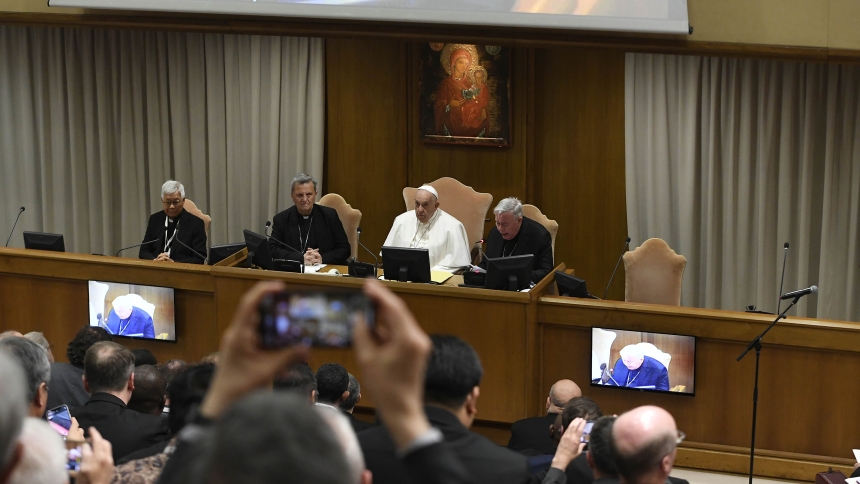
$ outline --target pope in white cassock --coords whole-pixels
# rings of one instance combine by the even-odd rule
[[[460,221],[439,208],[438,193],[432,186],[424,185],[417,189],[415,197],[415,209],[397,216],[383,246],[429,249],[430,266],[434,269],[455,269],[470,265],[471,261],[466,230]]]

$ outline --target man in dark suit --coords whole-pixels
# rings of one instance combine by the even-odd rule
[[[670,387],[667,368],[659,361],[646,355],[638,345],[627,345],[620,352],[621,358],[616,362],[611,378],[607,384],[613,386],[636,388],[648,387],[658,390],[669,391]]]
[[[502,199],[494,209],[496,225],[487,236],[487,244],[486,255],[490,258],[505,257],[532,254],[534,258],[532,264],[532,282],[536,283],[552,271],[553,267],[552,239],[550,233],[540,224],[522,215],[522,203],[514,197]],[[486,268],[486,261],[482,261],[481,266]]]
[[[347,398],[338,406],[348,419],[355,433],[374,427],[371,423],[356,419],[353,414],[354,408],[361,399],[361,388],[359,383],[353,374],[348,374],[349,381],[348,390],[349,394]]]
[[[571,399],[582,395],[581,390],[576,383],[568,379],[564,379],[556,382],[551,388],[546,403],[546,416],[526,418],[513,423],[511,430],[511,437],[507,445],[509,449],[517,451],[527,455],[541,455],[554,454],[557,446],[557,441],[553,439],[550,429],[555,422],[556,418],[562,411],[564,407]]]
[[[150,216],[143,242],[151,242],[142,244],[139,251],[139,259],[199,264],[203,264],[207,252],[205,226],[203,220],[189,213],[184,210],[185,194],[184,186],[180,182],[169,180],[163,184],[161,192],[163,211],[157,212]]]
[[[71,412],[83,429],[94,427],[112,444],[113,456],[115,461],[130,453],[153,445],[168,438],[168,429],[166,421],[157,415],[148,415],[136,412],[126,407],[134,389],[134,357],[131,351],[120,345],[110,342],[100,342],[91,346],[85,355],[84,370],[84,386],[92,395],[85,405],[72,408]]]
[[[305,174],[299,174],[291,182],[291,197],[295,205],[275,215],[272,230],[269,246],[273,259],[303,260],[306,265],[321,264],[345,265],[351,253],[350,244],[336,210],[316,204],[317,182],[314,178]],[[283,244],[288,245],[298,250],[287,249]]]
[[[73,407],[84,405],[91,396],[84,386],[82,378],[84,373],[84,361],[87,350],[94,344],[100,341],[112,341],[111,335],[104,329],[99,327],[83,326],[67,346],[66,353],[69,363],[56,362],[51,364],[51,368],[47,408],[51,409],[63,404]]]
[[[424,391],[425,411],[431,425],[440,431],[444,441],[478,483],[525,483],[529,477],[526,460],[522,455],[501,447],[481,436],[469,431],[477,411],[476,405],[482,373],[480,361],[476,353],[467,343],[453,336],[437,336],[431,336],[433,346],[427,364]],[[402,461],[397,458],[394,441],[383,426],[364,431],[358,436],[365,458],[367,467],[372,473],[377,484],[414,482]]]
[[[614,458],[611,447],[612,435],[612,427],[616,417],[612,416],[605,416],[596,420],[591,430],[586,457],[594,477],[594,484],[619,484],[620,482],[614,462]]]

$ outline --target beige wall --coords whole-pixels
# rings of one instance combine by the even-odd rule
[[[840,49],[860,49],[860,29],[856,25],[860,15],[860,1],[856,0],[688,0],[690,20],[695,32],[688,40],[706,42],[717,42]],[[82,9],[57,9],[47,7],[47,0],[0,0],[0,12],[37,13],[52,12],[70,14],[81,14],[87,12]]]

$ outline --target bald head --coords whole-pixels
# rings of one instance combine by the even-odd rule
[[[675,459],[678,433],[674,418],[664,409],[654,406],[642,406],[634,409],[619,416],[612,428],[613,449],[616,456],[616,463],[619,473],[628,484],[663,483],[671,470]]]
[[[581,397],[582,393],[580,387],[574,382],[568,379],[564,379],[558,381],[551,387],[546,405],[548,413],[561,413],[565,405],[574,398]]]

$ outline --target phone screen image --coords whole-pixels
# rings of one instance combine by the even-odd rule
[[[67,465],[66,467],[68,471],[79,471],[81,463],[82,457],[82,446],[76,446],[68,449],[67,460]]]
[[[262,301],[260,309],[260,332],[263,348],[279,348],[297,345],[324,347],[348,347],[352,345],[353,329],[357,322],[362,321],[369,325],[374,324],[374,307],[361,291],[349,292],[285,292],[272,295]]]
[[[594,421],[587,421],[585,424],[581,438],[581,442],[583,443],[587,443],[590,439],[590,433],[594,424]]]
[[[50,425],[63,436],[67,436],[71,427],[71,416],[67,405],[60,405],[62,406],[47,410],[46,417]]]

